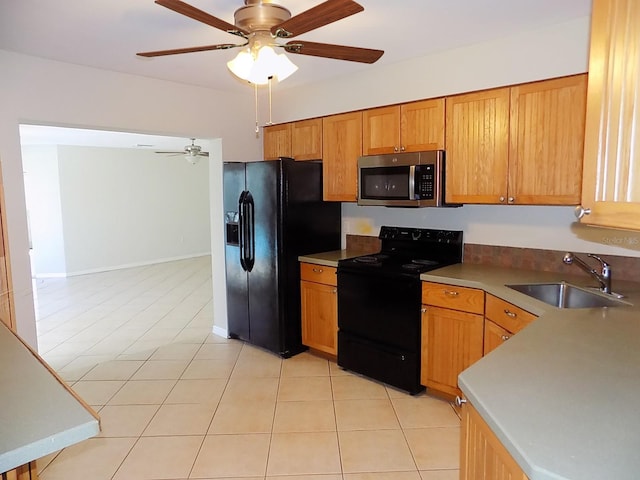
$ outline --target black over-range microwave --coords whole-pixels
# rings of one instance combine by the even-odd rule
[[[440,150],[390,154],[370,156],[363,156],[358,159],[358,205],[374,205],[396,207],[423,207],[460,206],[445,203],[445,150]]]

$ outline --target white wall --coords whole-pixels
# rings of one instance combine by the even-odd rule
[[[492,41],[444,52],[383,67],[373,66],[358,74],[300,88],[278,92],[274,102],[276,121],[281,122],[495,87],[585,72],[588,68],[588,55],[590,19],[587,17]],[[577,226],[571,207],[468,206],[458,209],[387,209],[383,207],[362,207],[344,203],[343,208],[343,233],[377,235],[379,225],[392,225],[464,229],[466,242],[494,245],[579,251],[640,257],[640,234]]]
[[[33,273],[41,272],[62,273],[66,271],[62,214],[61,207],[57,146],[24,146],[22,151],[24,170],[25,193],[28,207],[28,211],[31,241],[31,245],[37,247],[32,251]]]
[[[197,165],[191,165],[181,156],[168,156],[155,154],[151,151],[117,148],[59,146],[53,162],[59,168],[55,172],[44,162],[39,163],[43,171],[34,169],[42,179],[46,173],[51,174],[49,184],[41,183],[49,191],[54,191],[58,184],[58,207],[61,211],[60,224],[64,233],[62,258],[64,262],[58,270],[43,270],[37,262],[33,270],[39,276],[80,274],[210,254],[208,167],[208,160],[204,157]],[[34,259],[45,260],[42,250],[49,254],[56,253],[50,250],[50,238],[33,235]],[[49,208],[41,202],[36,203],[27,201],[30,213]],[[32,231],[42,225],[31,214]],[[56,263],[54,258],[47,258],[46,265],[53,267]],[[51,224],[55,219],[50,218],[45,220],[47,228],[56,226]],[[27,149],[23,149],[24,159],[28,158]],[[44,219],[40,214],[38,220]]]
[[[249,160],[261,157],[261,139],[255,137],[253,95],[251,90],[239,95],[234,94],[41,59],[0,50],[0,157],[3,173],[17,325],[19,334],[32,346],[37,344],[29,259],[26,214],[20,143],[19,124],[26,123],[136,132],[171,136],[222,139],[222,154],[226,160]]]

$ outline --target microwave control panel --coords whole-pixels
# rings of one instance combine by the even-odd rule
[[[434,199],[435,189],[435,164],[428,164],[426,165],[420,165],[416,167],[416,172],[415,189],[416,199],[426,200],[430,200]]]

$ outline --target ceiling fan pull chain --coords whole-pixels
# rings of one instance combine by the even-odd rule
[[[257,84],[254,84],[254,90],[255,110],[255,130],[256,138],[259,138],[259,133],[258,112],[258,88]]]
[[[269,120],[268,124],[273,126],[272,117],[272,82],[273,76],[269,76],[268,79],[268,83],[269,103]]]

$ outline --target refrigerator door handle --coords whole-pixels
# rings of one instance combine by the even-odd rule
[[[255,263],[255,206],[253,196],[248,190],[245,200],[247,207],[247,218],[248,233],[247,237],[248,249],[248,256],[246,259],[247,271],[251,272]]]
[[[239,257],[241,266],[244,271],[248,271],[247,265],[246,248],[247,248],[246,243],[247,227],[246,220],[247,222],[246,205],[246,196],[248,192],[244,191],[240,194],[238,202],[239,220],[238,224],[239,232],[238,231],[239,239]]]

